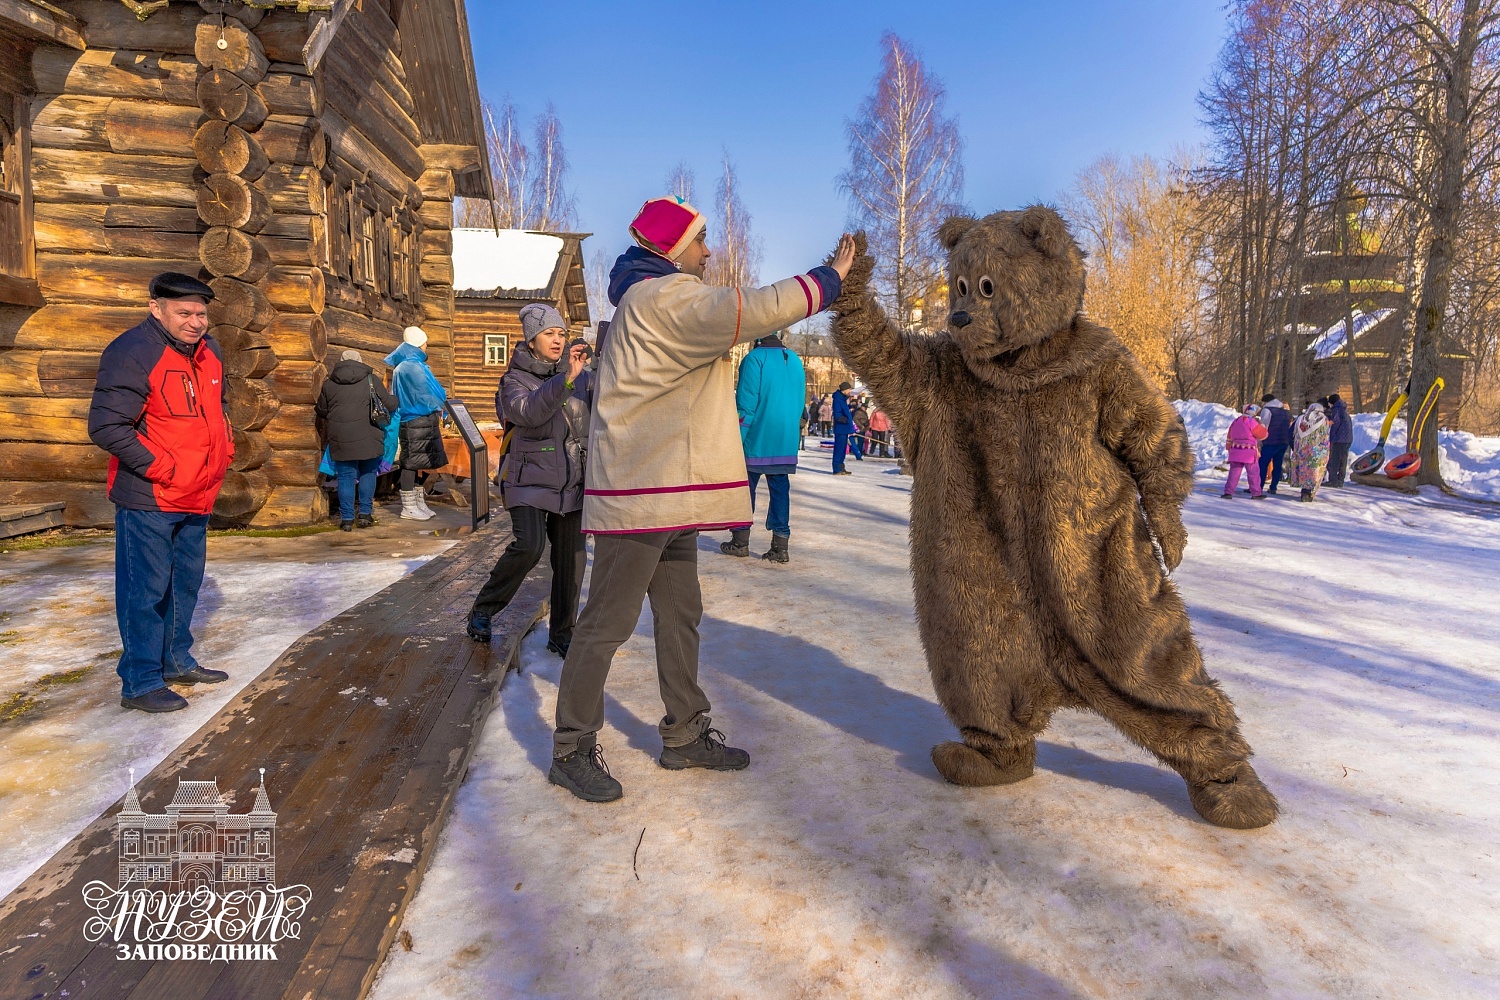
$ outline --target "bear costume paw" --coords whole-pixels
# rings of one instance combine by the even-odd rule
[[[963,786],[984,786],[1008,784],[1023,780],[1033,774],[1036,750],[1034,740],[1022,748],[983,752],[965,743],[949,741],[940,744],[932,749],[932,760],[939,773],[950,783]]]
[[[1248,762],[1242,761],[1223,774],[1213,779],[1187,783],[1191,803],[1200,816],[1213,825],[1233,829],[1253,829],[1269,825],[1278,817],[1279,803]]]

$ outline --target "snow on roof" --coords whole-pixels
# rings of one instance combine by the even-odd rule
[[[543,292],[550,286],[565,244],[562,237],[520,230],[456,229],[452,231],[453,250],[454,287],[457,294],[474,293],[494,294],[500,292]]]
[[[1346,320],[1341,320],[1323,332],[1310,344],[1308,349],[1314,352],[1315,360],[1325,360],[1331,357],[1341,349],[1345,342]],[[1358,339],[1396,311],[1394,308],[1386,308],[1367,313],[1357,311],[1353,312],[1354,339]]]

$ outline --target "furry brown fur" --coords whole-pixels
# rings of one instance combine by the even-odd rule
[[[1084,257],[1056,211],[1035,205],[1022,211],[947,220],[938,235],[949,252],[951,331],[935,337],[898,332],[867,288],[873,263],[859,237],[859,253],[834,309],[834,337],[848,364],[864,378],[894,421],[914,473],[910,547],[917,617],[937,695],[964,741],[935,747],[933,761],[947,780],[972,785],[1009,783],[1031,775],[1037,737],[1060,706],[1094,709],[1185,778],[1194,807],[1211,823],[1244,829],[1273,822],[1278,805],[1246,761],[1251,754],[1229,699],[1206,673],[1181,598],[1165,573],[1179,564],[1187,540],[1179,510],[1192,485],[1192,462],[1183,423],[1115,335],[1082,316]]]

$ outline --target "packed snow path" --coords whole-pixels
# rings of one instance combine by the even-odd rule
[[[587,805],[545,781],[560,660],[546,652],[544,628],[526,640],[522,674],[508,678],[437,854],[405,922],[414,950],[394,949],[375,997],[925,997],[1220,997],[1475,998],[1500,996],[1500,776],[1500,638],[1494,583],[1500,576],[1500,510],[1349,487],[1318,502],[1223,500],[1206,477],[1185,508],[1191,541],[1178,574],[1211,669],[1235,700],[1260,770],[1286,810],[1277,826],[1249,833],[1213,829],[1192,813],[1182,782],[1094,716],[1063,711],[1043,738],[1034,779],[981,791],[943,784],[929,762],[929,747],[954,733],[935,701],[912,620],[906,541],[910,480],[852,460],[853,478],[827,477],[825,459],[807,455],[793,486],[792,564],[784,568],[718,555],[718,535],[701,539],[703,677],[716,725],[753,756],[745,773],[668,772],[657,767],[659,704],[648,613],[614,662],[602,742],[626,797],[613,805]],[[751,550],[763,551],[769,538],[758,526]]]

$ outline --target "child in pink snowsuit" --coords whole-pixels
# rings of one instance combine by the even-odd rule
[[[1253,499],[1263,499],[1265,495],[1262,491],[1259,467],[1259,442],[1267,437],[1268,431],[1256,417],[1259,407],[1250,403],[1229,427],[1227,442],[1229,473],[1222,498],[1232,498],[1243,470],[1247,475]]]

